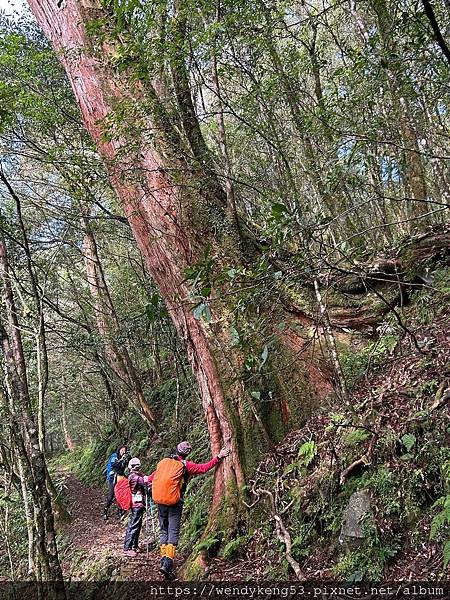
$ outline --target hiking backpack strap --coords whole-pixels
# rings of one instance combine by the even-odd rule
[[[184,458],[184,460],[181,460],[183,467],[182,479],[183,483],[182,483],[180,491],[181,491],[181,497],[183,497],[185,491],[187,486],[188,480],[188,473],[186,463],[187,462]]]

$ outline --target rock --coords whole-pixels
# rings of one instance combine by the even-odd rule
[[[367,526],[367,520],[373,521],[373,513],[371,507],[371,500],[368,490],[362,490],[352,494],[347,507],[344,513],[341,530],[339,538],[339,542],[349,551],[353,550],[358,547],[366,536],[365,530]]]

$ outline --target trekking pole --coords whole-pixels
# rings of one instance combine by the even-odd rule
[[[145,498],[146,508],[145,506],[146,512],[146,560],[148,563],[149,555],[149,545],[148,534],[149,536],[148,527],[148,493],[146,489],[145,491]]]
[[[152,528],[154,540],[155,545],[156,543],[156,537],[155,522],[154,518],[153,511],[154,504],[153,504],[151,496],[150,497],[150,508],[152,523]]]

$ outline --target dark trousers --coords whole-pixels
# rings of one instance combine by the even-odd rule
[[[136,508],[132,508],[130,512],[127,529],[125,537],[124,550],[129,550],[134,549],[138,547],[139,537],[142,525],[143,515],[144,511],[144,507],[140,507]]]
[[[158,514],[160,530],[160,544],[170,544],[177,545],[180,531],[183,502],[179,501],[176,505],[166,505],[158,504]]]
[[[108,493],[105,507],[105,511],[107,511],[110,507],[114,500],[114,499],[115,477],[113,477],[108,480]]]

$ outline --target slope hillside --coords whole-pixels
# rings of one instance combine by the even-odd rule
[[[448,562],[450,558],[450,429],[449,412],[450,390],[450,312],[448,308],[448,270],[436,274],[435,282],[442,287],[437,295],[433,289],[413,294],[413,302],[403,310],[404,322],[411,333],[397,332],[391,320],[380,328],[381,335],[358,353],[347,356],[344,365],[347,376],[356,380],[346,408],[328,405],[303,428],[290,434],[259,466],[250,486],[249,522],[261,524],[247,530],[223,551],[224,557],[236,554],[234,563],[215,558],[211,570],[211,577],[229,579],[293,576],[308,578],[431,580],[448,576]],[[280,553],[285,557],[280,566]]]

